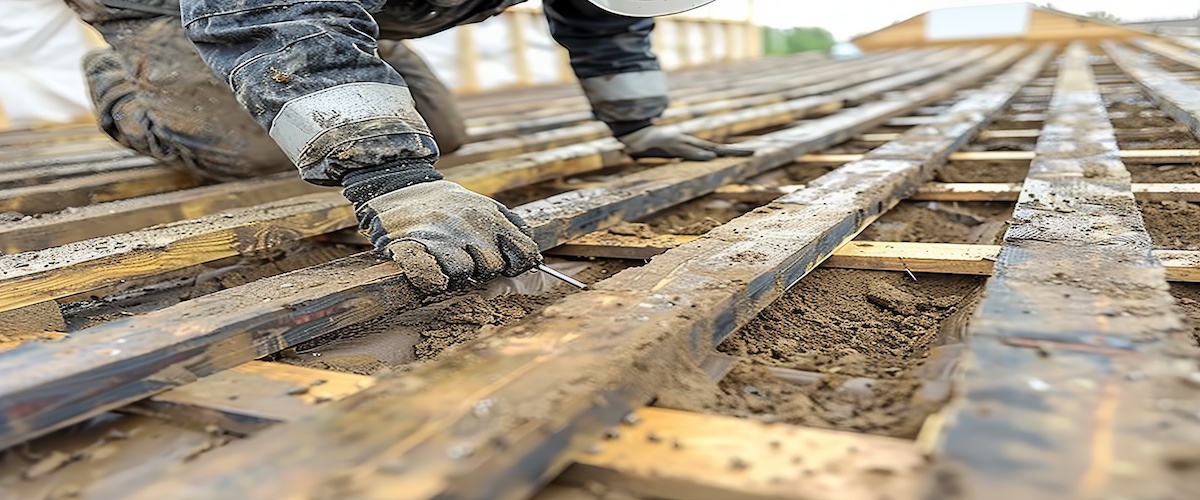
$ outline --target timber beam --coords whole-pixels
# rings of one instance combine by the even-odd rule
[[[412,308],[425,299],[409,286],[394,264],[365,254],[204,296],[172,308],[99,326],[57,344],[25,345],[0,358],[0,372],[25,372],[24,363],[61,358],[62,365],[42,365],[37,379],[15,377],[0,382],[0,445],[7,445],[189,381],[187,377],[208,375],[388,311]],[[545,249],[577,236],[693,199],[734,181],[739,181],[786,164],[803,153],[829,146],[929,102],[936,102],[1010,64],[1026,50],[1018,46],[998,52],[980,65],[908,91],[892,99],[875,102],[762,137],[753,145],[759,152],[751,158],[724,158],[707,162],[672,164],[626,176],[605,186],[566,193],[517,208],[517,212],[533,225],[534,238]],[[110,352],[105,346],[120,346],[118,355],[96,357],[85,363],[67,361],[71,357],[50,354],[64,349],[74,352]],[[59,384],[76,384],[85,379],[92,389],[60,391]],[[246,294],[264,294],[254,307],[230,306],[245,303]],[[1028,72],[1031,64],[1043,62],[1048,55],[1044,48],[1037,57],[1018,66]],[[33,403],[19,419],[6,409]],[[90,374],[120,370],[124,376],[97,377]],[[181,376],[144,378],[150,373],[173,373]],[[180,332],[176,335],[162,335],[163,328]],[[936,139],[936,127],[925,131]],[[1012,85],[1003,78],[997,86]],[[331,281],[330,274],[345,278]]]
[[[1107,42],[1101,45],[1112,60],[1135,80],[1157,105],[1178,122],[1187,126],[1196,137],[1200,138],[1200,89],[1193,83],[1186,82],[1170,74],[1142,61],[1129,50],[1116,43]],[[1192,57],[1200,64],[1200,58]]]
[[[400,490],[413,498],[448,497],[523,497],[558,474],[570,459],[683,371],[694,368],[713,346],[802,278],[832,251],[933,174],[934,168],[1008,103],[1019,88],[1036,76],[1053,52],[1048,46],[1021,62],[991,84],[958,103],[943,123],[921,127],[866,159],[833,172],[806,188],[726,224],[697,240],[564,299],[519,324],[500,329],[405,377],[388,379],[300,421],[278,426],[197,459],[193,468],[137,492],[130,498],[157,498],[184,487],[199,496],[224,496],[234,487],[242,498],[279,498],[319,492],[333,496],[381,497]],[[1010,65],[1019,52],[1008,51],[939,82],[904,93],[897,111],[938,99]],[[765,135],[755,158],[718,160],[743,170],[756,170],[771,158],[785,163],[799,154],[794,141],[806,133]],[[678,164],[689,170],[709,168],[710,162]]]
[[[1166,458],[1200,446],[1200,428],[1195,419],[1162,406],[1166,399],[1176,408],[1200,405],[1200,391],[1180,381],[1197,371],[1200,354],[1183,326],[1167,286],[1165,269],[1154,257],[1114,136],[1092,74],[1086,45],[1072,43],[1063,57],[1054,94],[1030,170],[980,305],[968,327],[969,339],[961,386],[953,403],[928,422],[919,439],[930,446],[937,472],[930,475],[928,497],[1025,498],[1172,497],[1195,483]]]

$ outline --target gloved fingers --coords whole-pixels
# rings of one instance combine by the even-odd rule
[[[630,156],[635,159],[646,158],[679,158],[691,161],[707,161],[716,158],[716,154],[710,151],[683,143],[675,143],[666,148],[660,147],[655,147],[640,151],[630,153]]]
[[[523,233],[527,235],[532,235],[532,228],[524,219],[501,204],[498,201],[499,209],[506,219],[515,226]]]
[[[396,240],[387,245],[387,250],[391,253],[392,259],[399,264],[412,285],[427,293],[433,293],[445,291],[449,287],[451,279],[443,270],[436,257],[426,250],[425,245],[414,240]]]
[[[471,245],[464,248],[474,262],[474,271],[470,277],[475,280],[481,282],[487,281],[499,275],[506,270],[506,262],[499,247],[485,248],[481,248]]]
[[[502,274],[508,277],[515,277],[535,267],[543,261],[539,248],[534,240],[523,234],[516,235],[499,235],[498,240],[500,249],[507,264]]]
[[[754,154],[753,150],[744,149],[717,143],[705,140],[692,136],[688,136],[687,142],[692,145],[713,152],[717,156],[734,156],[739,157],[746,156],[750,156]]]

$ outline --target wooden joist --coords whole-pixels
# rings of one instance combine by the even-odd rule
[[[1062,59],[1054,95],[1029,174],[982,301],[968,328],[969,341],[958,398],[923,429],[921,441],[930,445],[938,472],[930,476],[930,497],[1023,498],[1171,497],[1188,490],[1188,474],[1172,468],[1173,453],[1192,453],[1200,443],[1200,428],[1195,419],[1164,408],[1160,401],[1171,400],[1175,409],[1200,404],[1200,392],[1181,382],[1197,370],[1197,351],[1175,310],[1163,267],[1154,259],[1125,168],[1117,156],[1118,146],[1090,69],[1088,49],[1082,44],[1071,44]]]
[[[287,241],[354,226],[349,204],[336,193],[312,195],[263,207],[236,210],[123,235],[80,241],[31,255],[16,255],[0,258],[0,285],[7,287],[0,295],[0,311],[84,292],[123,280],[150,276],[245,252],[256,251]],[[582,170],[591,170],[620,161],[622,147],[617,140],[610,138],[502,161],[445,169],[446,177],[485,195]],[[813,97],[717,116],[697,119],[677,125],[681,131],[707,133],[759,128],[788,122],[815,110],[840,103],[838,97]],[[849,138],[840,131],[858,130],[904,112],[908,105],[893,100],[874,105],[865,105],[818,122],[816,129],[836,131],[825,136],[803,142],[810,147],[820,144],[827,147]],[[726,180],[715,176],[705,186],[713,190]],[[993,54],[992,58],[1013,56],[1012,49]],[[204,241],[205,252],[195,252],[196,241]],[[69,224],[78,225],[87,222],[74,216]],[[263,231],[270,226],[296,229]],[[247,240],[236,239],[237,234],[247,235]],[[941,71],[949,71],[953,67],[943,66]],[[675,199],[668,197],[662,201],[670,203]],[[686,180],[675,185],[688,185]],[[303,228],[292,226],[302,222]]]
[[[1193,68],[1200,69],[1200,58],[1188,50],[1178,46],[1159,40],[1152,38],[1142,38],[1129,41],[1132,44],[1139,48]],[[1115,44],[1112,42],[1102,42],[1110,46]],[[1113,55],[1109,52],[1110,57]],[[1135,80],[1139,78],[1134,77]]]
[[[51,165],[35,167],[28,170],[0,171],[0,191],[19,187],[39,185],[65,179],[109,172],[114,172],[151,167],[160,164],[157,160],[145,157],[124,157],[115,160],[68,164],[55,166]]]
[[[557,479],[560,483],[585,485],[594,482],[641,497],[674,500],[773,499],[916,498],[926,463],[912,442],[899,439],[700,414],[645,407],[635,412],[634,424],[620,426],[614,438],[600,442],[593,450],[576,455],[573,464]]]
[[[190,470],[136,493],[130,498],[157,498],[184,487],[198,496],[223,496],[235,485],[242,498],[280,498],[320,491],[336,496],[380,497],[402,490],[412,498],[445,497],[523,496],[556,475],[581,450],[662,387],[681,369],[780,295],[844,241],[917,186],[953,150],[985,124],[1046,62],[1052,51],[1042,49],[983,90],[960,102],[944,123],[922,128],[871,158],[830,173],[822,181],[714,230],[703,238],[663,254],[645,266],[626,270],[589,289],[569,296],[519,324],[506,327],[404,377],[385,380],[306,419],[270,428],[251,438],[201,457]],[[929,103],[1008,66],[1022,51],[1010,51],[937,82],[901,94],[897,111]],[[805,150],[791,142],[804,133],[765,135],[756,157],[725,160],[727,168],[758,171],[765,162],[787,162]],[[672,165],[685,171],[710,168],[710,162]]]
[[[0,373],[24,373],[26,363],[38,363],[43,378],[0,381],[0,446],[15,443],[135,400],[285,348],[351,324],[418,305],[424,297],[414,291],[394,265],[368,253],[221,291],[152,313],[94,327],[58,344],[25,345],[0,358]],[[830,146],[925,103],[944,98],[950,91],[1021,54],[1019,47],[995,55],[987,65],[915,89],[894,99],[871,103],[762,137],[753,145],[761,149],[753,158],[725,158],[703,163],[678,163],[642,171],[596,187],[570,192],[515,208],[533,227],[534,238],[543,249],[557,246],[569,239],[693,199],[732,181],[739,181],[786,164],[800,154]],[[95,239],[35,254],[38,260],[56,255],[86,264],[68,283],[40,281],[50,268],[60,269],[54,278],[62,280],[61,266],[20,271],[16,292],[0,296],[12,307],[118,278],[113,274],[158,270],[206,258],[206,252],[177,251],[179,243],[154,243],[132,255],[154,254],[149,266],[123,268],[97,264]],[[287,202],[276,203],[280,219],[311,217],[296,234],[309,234],[353,223],[349,205],[323,194],[301,198],[323,210]],[[257,209],[181,223],[217,227],[216,232],[184,235],[203,241],[270,241],[223,237],[264,227],[276,227],[278,222],[266,222]],[[81,363],[53,352],[118,352]],[[75,384],[88,380],[89,391],[61,390],[63,384]],[[0,260],[14,266],[31,257],[20,253]],[[230,246],[219,246],[215,255],[227,255]],[[44,359],[61,359],[62,365],[42,364]],[[117,369],[124,376],[96,376]],[[133,234],[160,234],[163,230],[153,229]],[[25,408],[19,418],[11,413],[17,407]],[[159,373],[172,373],[173,377],[149,377]],[[163,336],[164,329],[180,333]]]
[[[1120,150],[1117,155],[1127,164],[1164,164],[1181,163],[1194,164],[1200,162],[1200,150],[1194,149],[1165,149],[1161,150]],[[956,152],[950,156],[949,161],[1030,161],[1036,156],[1034,151],[981,151],[979,152]],[[797,159],[801,163],[841,163],[853,161],[863,158],[862,154],[809,154]]]
[[[199,185],[199,180],[187,171],[177,167],[149,167],[105,173],[89,176],[65,179],[38,185],[0,190],[0,212],[12,212],[29,215],[59,211],[68,208],[189,188]]]
[[[1195,84],[1186,82],[1165,71],[1156,68],[1142,61],[1129,50],[1116,43],[1106,42],[1102,46],[1114,62],[1133,78],[1154,101],[1161,108],[1170,116],[1190,129],[1195,136],[1200,137],[1200,91]],[[1146,48],[1159,46],[1148,42],[1139,46]],[[1199,65],[1200,59],[1192,56]]]
[[[1016,201],[1022,190],[1022,183],[930,183],[923,186],[909,199],[915,201]],[[1200,202],[1200,183],[1131,183],[1131,191],[1137,199],[1145,201],[1177,201]]]
[[[606,440],[573,457],[573,464],[556,480],[563,484],[598,482],[611,489],[657,498],[684,500],[736,498],[807,499],[815,498],[892,496],[909,497],[916,493],[926,462],[912,441],[654,408],[640,408]],[[216,426],[223,431],[245,436],[279,423],[293,422],[314,415],[321,407],[376,385],[377,378],[273,363],[251,362],[158,395],[126,410],[201,428]]]

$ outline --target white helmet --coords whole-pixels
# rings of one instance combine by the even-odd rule
[[[590,2],[603,9],[612,13],[632,17],[654,17],[675,14],[694,9],[715,1],[716,0],[589,0]]]

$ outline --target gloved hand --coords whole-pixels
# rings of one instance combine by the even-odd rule
[[[652,157],[661,158],[680,158],[693,161],[705,161],[714,159],[720,156],[753,156],[753,151],[718,144],[682,133],[671,127],[654,126],[652,125],[616,138],[626,146],[627,153],[635,159]]]
[[[437,180],[416,184],[374,196],[361,205],[356,203],[361,228],[367,232],[375,247],[399,263],[412,284],[430,294],[460,287],[470,281],[483,282],[501,275],[512,277],[529,270],[543,261],[538,247],[528,234],[528,226],[521,218],[493,199],[468,190],[451,181]]]

